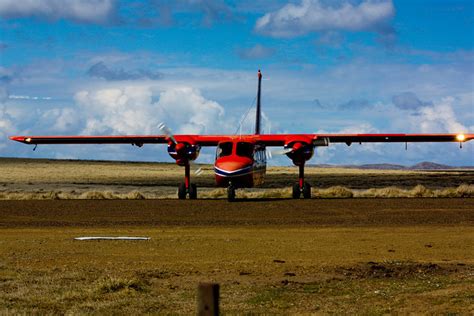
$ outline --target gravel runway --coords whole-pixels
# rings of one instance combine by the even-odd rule
[[[193,201],[163,200],[46,200],[0,201],[0,227],[96,227],[127,226],[148,227],[171,226],[312,226],[330,227],[377,226],[452,225],[474,225],[474,198],[433,199],[429,198],[404,198],[386,199],[324,199],[302,200],[275,200],[241,201],[230,203],[224,200],[197,200]]]

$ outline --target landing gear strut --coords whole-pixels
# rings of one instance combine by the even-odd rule
[[[310,199],[311,197],[311,185],[308,183],[304,181],[304,163],[303,163],[299,165],[299,181],[293,185],[292,196],[293,199],[299,199],[302,193],[304,199]]]
[[[235,193],[235,188],[230,182],[229,185],[227,189],[227,193],[228,201],[231,202],[235,201],[236,191]]]
[[[185,165],[185,182],[180,184],[178,188],[178,198],[181,199],[186,199],[186,196],[189,195],[189,199],[197,199],[197,188],[196,184],[190,182],[190,166],[188,161]]]

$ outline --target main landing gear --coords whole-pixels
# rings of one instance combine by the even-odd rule
[[[186,196],[189,195],[189,199],[197,199],[197,188],[196,184],[192,183],[190,183],[190,167],[189,162],[185,164],[185,182],[180,184],[178,188],[178,198],[181,199],[186,199]]]
[[[299,167],[299,181],[293,185],[292,196],[293,199],[299,199],[302,194],[304,199],[310,199],[311,197],[311,185],[308,183],[304,181],[304,164],[300,164]]]

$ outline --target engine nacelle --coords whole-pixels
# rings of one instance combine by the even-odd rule
[[[299,165],[298,166],[303,164],[310,159],[311,159],[314,153],[314,148],[312,144],[299,141],[296,141],[285,144],[285,148],[287,149],[291,149],[291,151],[285,154],[292,160],[292,161],[295,165]]]
[[[176,160],[176,163],[181,166],[185,165],[191,161],[197,159],[199,155],[201,147],[200,145],[187,142],[178,142],[177,144],[173,143],[168,144],[168,152],[171,157]]]

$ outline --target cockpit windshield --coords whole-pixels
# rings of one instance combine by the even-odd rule
[[[232,142],[223,142],[225,143],[220,143],[217,148],[217,152],[216,155],[218,158],[231,155],[232,153],[232,149],[233,145]]]
[[[236,151],[238,156],[253,158],[254,145],[252,143],[244,142],[238,142],[237,145],[237,149]]]

